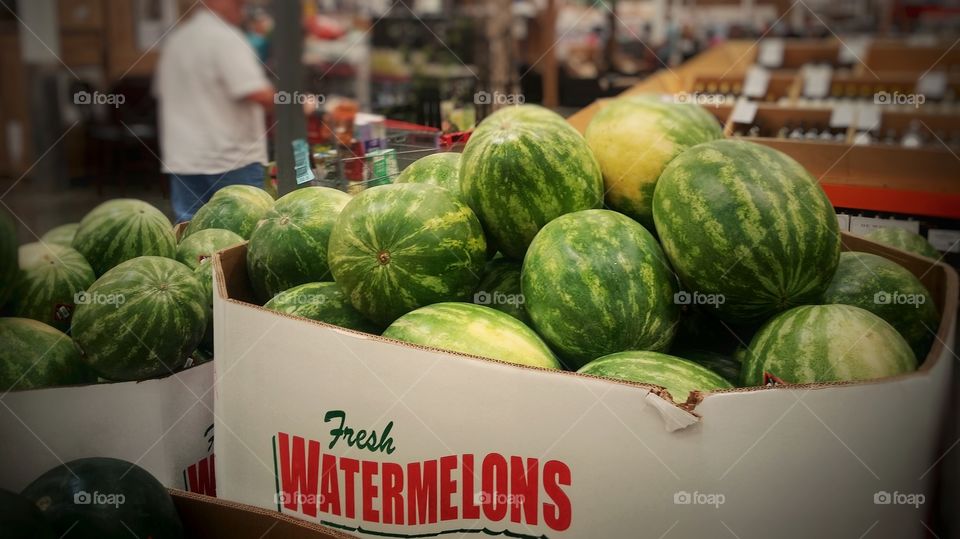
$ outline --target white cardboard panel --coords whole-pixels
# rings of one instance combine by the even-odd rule
[[[880,383],[812,389],[753,390],[709,395],[694,409],[700,420],[639,387],[567,374],[543,372],[404,346],[272,313],[215,295],[217,363],[216,438],[219,496],[334,526],[365,536],[435,534],[481,529],[523,537],[625,537],[662,535],[718,537],[734,532],[739,537],[766,537],[774,529],[778,537],[859,537],[870,529],[870,537],[923,537],[933,475],[926,472],[938,458],[938,435],[953,364],[942,357],[931,370]],[[446,461],[451,482],[435,479],[437,520],[401,525],[385,523],[383,489],[402,475],[401,510],[409,517],[411,462],[438,466],[441,479]],[[355,429],[375,430],[382,439],[389,424],[390,453],[352,447],[331,432],[340,422],[326,413],[339,410],[345,414],[345,424]],[[484,501],[483,463],[489,480],[504,472],[503,487],[492,487],[494,500],[516,501],[515,492],[528,492],[513,521],[512,506],[501,516],[495,503],[481,507],[474,519],[472,500]],[[513,456],[537,472],[534,491],[514,488]],[[462,474],[466,455],[473,455],[474,473]],[[887,495],[896,501],[925,500],[915,505],[882,503]],[[324,510],[314,515],[297,501],[314,506],[319,501]],[[339,485],[324,492],[322,485],[335,476]],[[451,507],[450,520],[442,520],[445,500]],[[326,457],[335,473],[322,473]],[[336,467],[354,467],[361,471],[351,474]],[[323,503],[340,502],[339,512]],[[348,499],[356,512],[347,516]],[[534,492],[538,503],[526,505]]]
[[[214,364],[210,362],[163,378],[154,380],[32,390],[7,393],[0,401],[0,487],[18,492],[44,472],[65,462],[83,457],[114,457],[137,463],[168,487],[213,494],[211,481],[212,451],[213,398]]]

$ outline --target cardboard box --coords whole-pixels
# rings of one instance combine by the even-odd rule
[[[172,489],[171,494],[188,539],[347,539],[354,537],[329,528],[306,522],[276,512],[188,492]]]
[[[921,277],[943,313],[934,347],[918,372],[881,381],[741,389],[704,394],[680,407],[658,396],[658,388],[554,371],[546,371],[419,347],[268,311],[250,302],[243,245],[220,252],[214,258],[217,383],[215,390],[219,496],[366,536],[414,537],[450,533],[501,533],[516,537],[575,537],[696,536],[783,537],[922,537],[933,502],[936,465],[947,448],[941,439],[953,363],[958,284],[953,268],[844,234],[845,247],[893,258]]]
[[[135,463],[147,470],[166,486],[215,495],[214,462],[212,452],[213,399],[214,365],[209,362],[166,377],[139,382],[120,382],[9,392],[0,398],[0,487],[18,492],[43,473],[60,464],[83,457],[116,457]]]

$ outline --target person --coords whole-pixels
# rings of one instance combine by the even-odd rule
[[[162,45],[154,82],[154,92],[159,104],[159,123],[162,170],[169,175],[171,204],[176,222],[189,221],[194,214],[217,190],[228,185],[241,184],[263,187],[267,150],[265,114],[274,108],[275,92],[256,54],[240,29],[244,13],[244,0],[205,0],[185,23],[173,30]]]

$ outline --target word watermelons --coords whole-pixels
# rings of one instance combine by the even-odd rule
[[[182,525],[172,499],[166,488],[147,471],[133,463],[113,458],[81,458],[56,467],[46,472],[25,488],[22,494],[40,509],[59,537],[100,538],[140,537],[158,539],[175,539],[184,537]]]
[[[181,368],[204,334],[210,314],[209,301],[202,284],[188,267],[173,259],[149,256],[132,259],[110,270],[92,284],[77,305],[72,324],[72,335],[83,351],[85,360],[100,376],[109,380],[139,380],[171,373]]]
[[[349,299],[345,297],[336,283],[332,282],[319,282],[299,285],[278,294],[264,304],[264,308],[327,323],[346,328],[369,333],[379,334],[382,328],[368,320],[350,304]]]
[[[579,373],[660,386],[666,389],[674,401],[680,403],[686,402],[690,393],[694,391],[709,391],[734,387],[730,383],[718,374],[692,361],[661,353],[648,351],[626,351],[601,357],[585,365],[577,371]]]
[[[692,298],[717,298],[716,312],[721,319],[734,323],[760,322],[774,314],[796,305],[816,302],[831,281],[839,260],[840,242],[837,219],[829,201],[812,176],[797,161],[774,149],[745,141],[719,140],[698,145],[682,153],[669,163],[657,183],[654,195],[654,220],[664,251]]]
[[[657,242],[646,229],[626,216],[607,210],[587,210],[562,216],[547,224],[534,239],[524,261],[522,272],[522,288],[527,312],[539,334],[564,358],[579,367],[600,356],[627,350],[666,350],[677,329],[679,310],[674,301],[675,279]]]
[[[162,212],[148,203],[133,199],[115,199],[100,204],[85,216],[81,221],[72,245],[88,261],[97,276],[102,275],[108,270],[127,260],[142,256],[157,256],[171,258],[175,257],[176,243],[171,223]]]
[[[405,168],[396,179],[394,183],[422,183],[436,185],[447,189],[458,198],[462,198],[460,184],[460,166],[461,154],[454,152],[442,152],[422,157]]]
[[[464,197],[504,256],[520,261],[539,229],[560,215],[581,210],[601,207],[603,202],[603,182],[599,167],[582,136],[558,114],[533,104],[501,109],[483,120],[473,133],[465,147],[461,161],[460,182]]]
[[[535,332],[511,316],[491,308],[465,303],[436,303],[416,310],[399,318],[385,330],[383,336],[425,346],[495,359],[517,364],[552,369],[562,368],[555,356]]]
[[[754,337],[746,353],[741,371],[741,383],[745,386],[763,385],[766,373],[788,383],[809,383],[876,379],[914,371],[917,367],[917,361],[910,347],[896,329],[881,318],[861,308],[847,305],[824,305],[820,306],[799,306],[778,315],[765,324]]]
[[[357,310],[376,323],[386,326],[402,315],[420,307],[440,302],[467,300],[477,287],[485,260],[486,243],[480,223],[472,211],[442,187],[420,184],[394,184],[367,189],[351,200],[341,212],[330,238],[329,255],[330,267],[335,280]]]
[[[42,246],[42,254],[32,259],[22,267],[17,284],[11,308],[15,316],[38,320],[65,332],[69,330],[76,297],[87,289],[96,279],[93,270],[81,254],[72,248],[55,244],[37,244]]]
[[[822,302],[826,304],[845,304],[863,308],[882,318],[896,328],[912,348],[917,359],[921,361],[926,357],[938,329],[939,313],[931,295],[917,277],[898,264],[885,258],[871,254],[858,252],[843,252],[833,280],[823,296]]]
[[[0,392],[96,382],[96,376],[82,361],[80,351],[70,337],[50,326],[32,319],[22,318],[0,318],[0,340],[3,344],[0,348]]]
[[[229,230],[248,240],[258,222],[264,217],[273,204],[273,199],[265,190],[256,187],[247,185],[231,185],[218,190],[196,213],[183,233],[184,239],[201,230],[212,228]]]
[[[886,227],[876,229],[866,234],[864,237],[870,240],[919,255],[937,260],[941,257],[941,253],[923,237],[917,234],[899,227]]]
[[[658,178],[668,163],[681,152],[695,145],[723,138],[722,128],[714,116],[697,105],[665,103],[656,98],[641,95],[614,99],[602,108],[592,119],[585,132],[585,139],[598,161],[603,175],[607,206],[627,215],[652,230],[653,226],[652,206],[654,189]]]
[[[243,238],[234,232],[224,229],[215,229],[211,228],[199,231],[183,239],[177,247],[176,259],[195,270],[203,259],[210,257],[213,253],[243,242]]]

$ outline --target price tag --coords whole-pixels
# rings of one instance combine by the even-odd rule
[[[862,103],[857,107],[855,127],[859,130],[873,131],[879,127],[881,122],[881,111],[878,105],[871,103]]]
[[[770,79],[770,72],[763,67],[754,65],[749,68],[745,77],[742,89],[742,94],[747,97],[758,98],[762,98],[766,95]]]
[[[731,112],[731,121],[737,123],[751,125],[755,119],[758,107],[758,103],[744,99],[739,99],[734,106]]]
[[[815,65],[813,66],[805,66],[803,69],[803,96],[812,99],[819,99],[826,98],[829,94],[832,75],[832,67],[828,65]]]
[[[831,116],[829,120],[829,126],[832,128],[845,128],[850,126],[854,122],[855,108],[852,103],[840,103],[835,105],[831,112]]]
[[[841,65],[849,65],[857,63],[863,63],[871,43],[871,38],[866,36],[859,36],[842,39],[840,42],[840,47],[838,55],[838,63]]]
[[[310,165],[309,147],[305,139],[300,138],[292,141],[292,146],[294,158],[294,162],[296,181],[297,185],[308,183],[316,178]]]
[[[764,67],[771,68],[777,68],[783,65],[784,49],[784,41],[779,38],[767,38],[760,42],[757,60],[758,64]]]
[[[945,72],[941,71],[932,71],[927,73],[918,80],[916,86],[916,93],[922,95],[926,98],[939,99],[944,96],[947,86],[947,77]]]

